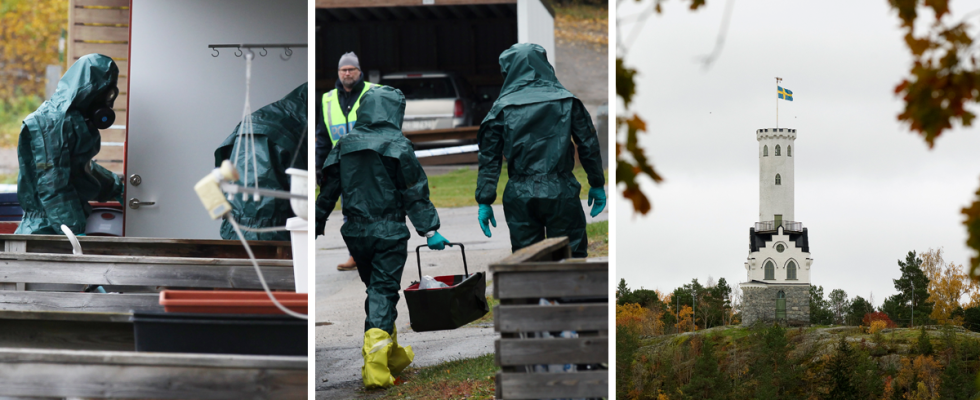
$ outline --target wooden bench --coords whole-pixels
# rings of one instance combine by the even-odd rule
[[[522,399],[608,397],[608,305],[608,261],[590,261],[583,259],[571,259],[567,237],[548,239],[516,252],[490,268],[493,278],[494,297],[501,302],[494,309],[495,331],[501,333],[495,344],[495,363],[501,367],[496,379],[496,396],[500,399]],[[602,364],[603,368],[594,370],[563,372],[532,372],[535,365]],[[552,332],[556,334],[562,331],[576,331],[578,338],[529,338],[539,332]],[[558,299],[559,305],[546,306],[538,305],[541,298]]]

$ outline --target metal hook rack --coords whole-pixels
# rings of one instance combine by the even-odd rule
[[[286,60],[290,59],[293,53],[292,48],[307,48],[307,44],[211,44],[207,47],[213,50],[212,57],[218,57],[220,54],[219,48],[236,48],[235,57],[242,57],[246,52],[254,57],[254,53],[250,50],[257,47],[263,50],[258,54],[264,58],[268,53],[267,48],[280,48],[284,49],[280,57],[282,60]]]

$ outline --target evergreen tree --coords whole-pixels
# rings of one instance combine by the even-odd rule
[[[828,363],[827,370],[831,387],[827,399],[834,400],[858,400],[857,390],[852,383],[851,379],[854,374],[854,351],[847,342],[845,336],[842,335],[839,341],[834,354]]]
[[[974,306],[964,310],[964,326],[965,328],[975,332],[980,332],[980,306]]]
[[[919,325],[924,325],[930,322],[929,318],[934,304],[927,301],[929,295],[927,289],[929,281],[921,269],[922,259],[917,257],[914,251],[910,251],[904,262],[899,259],[898,264],[902,273],[901,278],[893,280],[894,286],[898,293],[888,298],[883,305],[883,311],[887,313],[891,319],[903,327],[912,323],[914,314],[914,322]]]
[[[975,383],[966,369],[967,367],[963,359],[958,343],[952,330],[946,329],[943,334],[944,345],[949,360],[943,372],[939,393],[941,399],[958,400],[970,400],[976,390]]]
[[[844,322],[848,325],[854,326],[861,325],[865,315],[874,311],[874,307],[866,300],[859,296],[856,296],[851,302],[847,311],[847,315]]]
[[[728,391],[729,382],[719,368],[719,361],[714,352],[714,344],[712,338],[702,335],[700,339],[702,344],[701,349],[701,353],[696,359],[691,379],[689,383],[682,388],[682,392],[689,398],[699,400],[724,399],[725,395]],[[692,347],[694,342],[692,339]]]
[[[621,278],[621,280],[617,288],[616,293],[617,302],[619,305],[623,305],[626,303],[620,302],[620,299],[624,299],[629,296],[631,292],[626,283],[625,278]]]
[[[933,354],[934,349],[928,334],[927,333],[924,326],[920,330],[920,334],[917,341],[917,350],[918,354],[925,356]]]
[[[754,398],[762,400],[788,398],[792,398],[795,391],[800,387],[801,381],[793,362],[789,357],[789,343],[786,337],[786,330],[778,325],[778,323],[755,332],[753,336],[758,349],[758,353],[750,367],[748,375],[757,378],[757,384]]]

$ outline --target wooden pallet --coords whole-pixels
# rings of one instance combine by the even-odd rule
[[[495,331],[501,333],[495,344],[495,362],[501,367],[496,380],[496,397],[502,399],[520,399],[608,397],[608,372],[604,369],[584,371],[539,373],[529,372],[536,365],[559,364],[608,364],[608,262],[591,262],[581,259],[569,259],[570,251],[566,237],[548,239],[514,253],[499,263],[490,266],[494,281],[494,295],[501,303],[494,308]],[[555,332],[576,331],[578,338],[528,338],[538,332]],[[538,305],[540,298],[559,299],[559,305],[547,306]]]

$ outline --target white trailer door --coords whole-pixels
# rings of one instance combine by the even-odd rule
[[[207,0],[133,0],[131,11],[129,105],[126,198],[155,204],[134,209],[126,207],[126,236],[218,239],[220,222],[211,220],[193,190],[194,184],[214,167],[214,150],[232,132],[242,116],[245,87],[245,57],[236,57],[234,49],[224,49],[214,58],[208,44],[245,43],[307,43],[308,5],[306,0]],[[282,97],[308,79],[307,49],[293,49],[291,58],[286,61],[280,59],[281,49],[269,49],[266,57],[256,57],[252,68],[251,103],[253,111]],[[139,174],[141,182],[137,186],[128,178]]]
[[[518,43],[532,43],[540,45],[547,51],[548,59],[552,66],[556,66],[554,36],[554,17],[550,11],[544,5],[541,0],[518,0],[517,5],[518,27]]]

